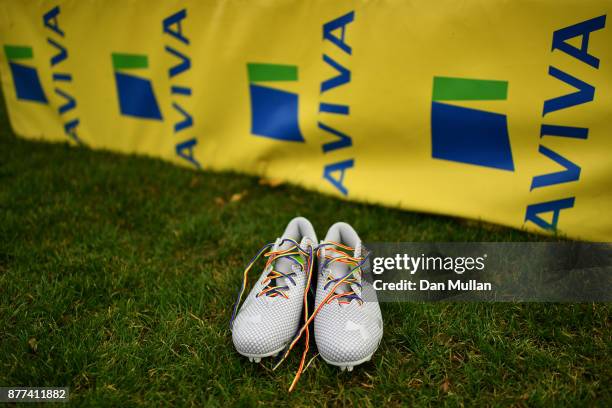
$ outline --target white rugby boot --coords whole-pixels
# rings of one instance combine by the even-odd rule
[[[343,370],[352,371],[353,367],[369,360],[377,349],[383,334],[383,321],[375,291],[371,284],[362,279],[362,272],[360,267],[365,261],[359,236],[349,224],[338,222],[329,229],[325,238],[318,247],[318,276],[315,305],[314,330],[318,350],[321,356],[327,363],[338,366]]]
[[[303,313],[310,279],[308,275],[313,276],[314,250],[317,240],[313,226],[306,218],[298,217],[290,221],[281,237],[274,242],[263,247],[246,268],[242,287],[234,308],[230,324],[233,343],[238,353],[249,358],[251,362],[259,362],[263,357],[274,356],[283,350],[295,335]],[[265,268],[238,311],[239,303],[246,288],[248,272],[255,262],[262,255],[267,259]]]

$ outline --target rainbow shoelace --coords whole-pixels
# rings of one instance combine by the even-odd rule
[[[321,256],[321,251],[325,250],[324,261],[320,270],[326,271],[335,261],[349,266],[349,271],[343,276],[335,278],[329,273],[324,289],[334,285],[312,314],[308,315],[308,290],[304,290],[304,323],[297,332],[294,338],[281,355],[273,370],[279,367],[302,337],[304,336],[305,345],[297,372],[289,388],[289,392],[293,391],[301,375],[314,359],[316,354],[305,367],[306,358],[309,350],[310,336],[310,325],[316,316],[324,306],[331,303],[335,300],[340,304],[349,304],[354,300],[363,305],[363,299],[353,290],[336,293],[337,289],[344,284],[355,285],[361,288],[361,267],[368,257],[355,257],[351,255],[355,249],[337,242],[325,241],[315,248],[310,247],[306,250],[302,249],[296,241],[289,239],[284,239],[279,246],[289,241],[293,244],[289,249],[268,252],[264,254],[266,250],[274,246],[274,243],[266,244],[249,263],[244,272],[243,282],[230,319],[230,329],[232,328],[235,317],[247,284],[248,273],[262,254],[268,258],[265,268],[273,265],[276,260],[286,257],[301,265],[307,277],[306,289],[310,288],[315,252],[317,257]],[[285,274],[272,268],[262,282],[264,288],[255,296],[281,296],[288,298],[286,292],[288,287],[273,284],[276,278],[286,278],[295,285],[295,282],[292,277],[295,273]]]
[[[365,261],[364,257],[355,258],[343,251],[352,251],[355,249],[335,242],[328,242],[320,245],[316,250],[319,255],[319,249],[329,244],[330,248],[326,248],[325,261],[321,269],[323,270],[328,269],[331,263],[336,262],[346,264],[350,267],[358,267],[351,270],[345,275],[339,278],[334,278],[330,273],[327,277],[327,281],[324,286],[324,290],[334,283],[347,284],[353,284],[361,288],[361,275],[360,262]],[[339,304],[349,304],[353,300],[357,300],[361,305],[363,301],[359,295],[352,290],[341,293],[335,293],[335,288],[329,293],[334,293],[327,301],[328,304],[337,299]],[[335,248],[345,249],[341,250]],[[336,256],[330,255],[335,254]]]
[[[296,264],[306,273],[308,286],[310,284],[312,272],[312,257],[313,251],[312,247],[305,250],[295,241],[291,239],[285,239],[279,243],[279,247],[288,242],[292,244],[289,248],[281,250],[265,252],[267,249],[274,247],[275,243],[265,244],[251,260],[244,271],[243,281],[236,301],[233,307],[233,311],[230,321],[230,330],[232,329],[237,313],[238,309],[247,286],[249,272],[257,261],[262,255],[267,259],[264,270],[273,265],[269,272],[262,282],[263,288],[255,297],[266,296],[272,297],[281,296],[288,299],[287,291],[290,287],[277,285],[277,278],[286,278],[291,284],[296,285],[294,278],[296,272],[286,273],[274,269],[274,265],[277,260],[284,258],[288,259]],[[305,292],[305,299],[308,297]]]

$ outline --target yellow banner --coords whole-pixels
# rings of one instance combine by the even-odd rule
[[[151,155],[194,168],[235,171],[283,180],[332,195],[401,208],[473,218],[540,232],[555,232],[592,240],[612,241],[612,122],[612,31],[606,26],[610,0],[509,2],[484,0],[420,2],[399,0],[377,1],[222,0],[214,1],[0,1],[1,79],[12,127],[20,137],[80,143],[91,147]]]

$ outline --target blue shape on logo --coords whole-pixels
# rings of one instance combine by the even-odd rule
[[[438,102],[432,102],[432,156],[435,158],[494,168],[510,171],[514,171],[514,167],[507,126],[507,120],[505,115],[486,111],[456,106]]]
[[[250,84],[251,103],[252,115],[252,126],[251,133],[257,135],[287,141],[292,141],[303,142],[304,138],[301,133],[298,122],[298,95],[296,94],[276,89],[253,84]]]
[[[150,80],[145,79],[135,76],[119,72],[115,72],[115,76],[117,85],[121,113],[125,115],[143,118],[155,119],[162,120],[161,112],[154,94],[153,88]]]
[[[9,64],[12,74],[17,97],[18,99],[46,103],[48,102],[39,79],[36,69],[14,62],[9,62]]]

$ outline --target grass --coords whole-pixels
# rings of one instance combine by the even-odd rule
[[[90,406],[174,405],[255,406],[277,401],[299,405],[428,406],[564,406],[612,406],[611,358],[612,346],[610,304],[500,304],[466,303],[382,304],[386,335],[373,360],[347,375],[317,359],[303,376],[295,393],[286,393],[297,366],[299,350],[278,370],[272,373],[270,360],[257,366],[238,356],[231,343],[227,321],[244,265],[262,244],[277,237],[288,220],[299,214],[307,216],[321,233],[336,220],[350,221],[367,241],[516,241],[545,239],[511,229],[342,201],[289,186],[272,187],[260,185],[256,178],[226,173],[195,172],[152,159],[21,140],[12,135],[4,112],[0,122],[0,385],[70,386],[72,403]],[[231,201],[233,194],[241,194],[241,200]]]

